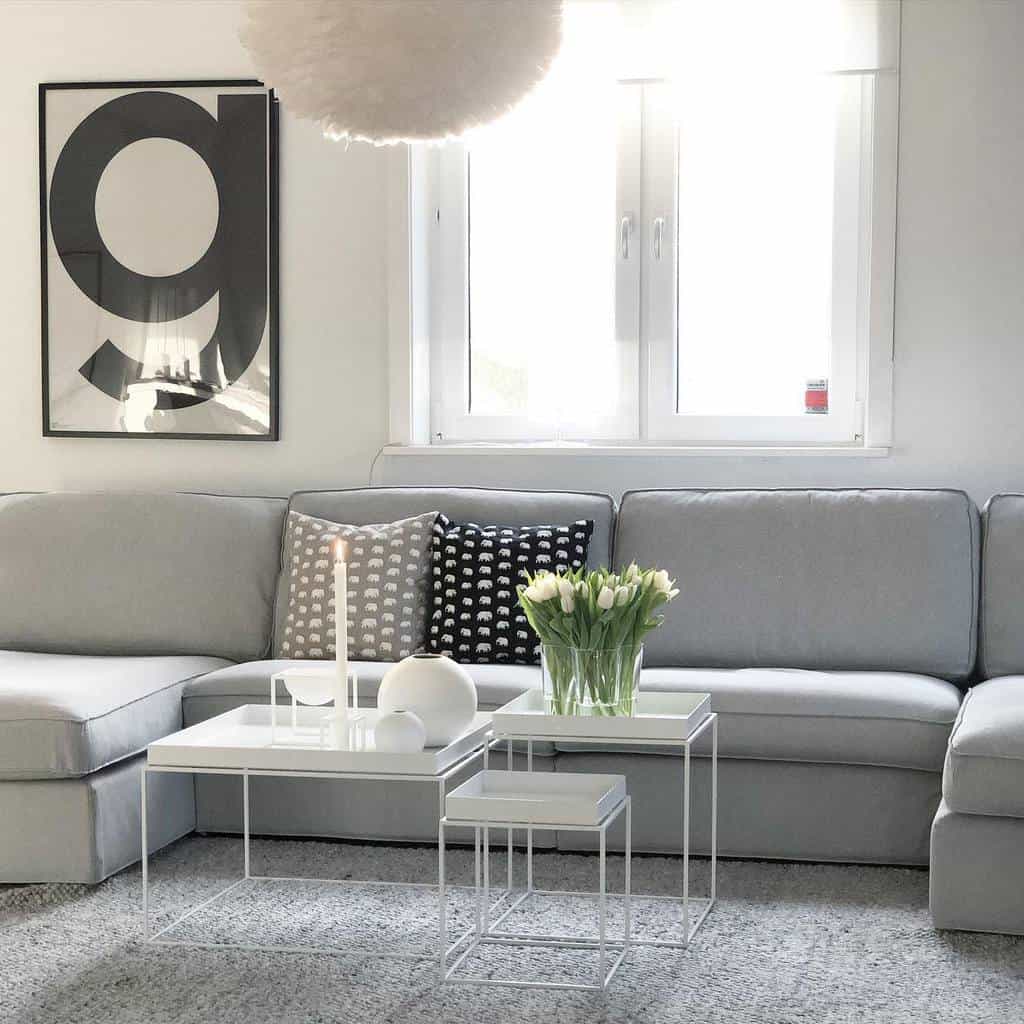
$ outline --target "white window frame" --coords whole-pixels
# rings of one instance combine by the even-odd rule
[[[621,344],[635,348],[636,403],[624,403],[622,414],[586,430],[510,417],[487,417],[468,414],[467,213],[466,148],[460,146],[396,148],[391,161],[388,235],[392,445],[530,445],[576,441],[622,450],[757,450],[883,453],[892,443],[892,341],[895,258],[897,73],[885,69],[837,73],[851,80],[844,99],[854,113],[843,121],[838,146],[860,145],[860,161],[839,163],[848,173],[837,181],[833,367],[829,417],[702,417],[676,414],[675,142],[671,133],[647,131],[641,148],[638,125],[663,122],[669,116],[657,82],[635,86],[643,117],[622,118],[617,221],[609,240],[617,249],[616,333]],[[653,255],[655,223],[662,219],[662,259]],[[628,221],[628,250],[623,255],[621,226]]]
[[[693,444],[792,445],[865,444],[866,356],[871,346],[870,301],[873,213],[869,215],[882,171],[873,160],[875,135],[882,130],[892,131],[895,125],[876,123],[888,113],[877,106],[876,74],[842,75],[838,129],[833,234],[833,279],[829,416],[702,416],[677,413],[678,354],[677,331],[677,213],[678,137],[672,124],[668,87],[648,86],[645,92],[644,222],[652,235],[644,268],[644,293],[647,402],[640,436],[649,441]],[[876,326],[876,336],[891,358],[891,318]],[[654,233],[660,221],[662,240],[660,259],[654,245]]]
[[[427,184],[430,222],[419,226],[431,236],[432,282],[431,297],[431,433],[436,440],[477,441],[620,440],[634,434],[639,400],[638,355],[640,344],[640,256],[634,231],[639,212],[641,172],[641,142],[640,137],[642,90],[627,86],[619,94],[616,203],[616,230],[624,232],[624,239],[609,232],[609,246],[616,245],[615,337],[623,357],[621,367],[622,399],[615,413],[596,421],[573,422],[562,408],[559,419],[474,414],[470,410],[470,359],[471,333],[469,299],[469,178],[473,164],[466,145],[455,142],[416,153],[423,166],[420,173]],[[537,224],[538,244],[557,244],[557,226]]]

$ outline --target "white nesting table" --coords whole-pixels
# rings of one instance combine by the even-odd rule
[[[448,782],[477,758],[486,767],[491,714],[478,713],[464,734],[448,745],[412,754],[381,753],[374,746],[374,726],[380,713],[375,709],[360,709],[361,728],[322,743],[318,737],[323,708],[245,705],[149,744],[141,782],[141,809],[143,906],[143,938],[150,943],[179,946],[208,946],[266,951],[309,952],[311,947],[233,942],[208,943],[172,938],[170,933],[186,920],[246,883],[307,881],[343,885],[385,885],[434,890],[433,883],[366,883],[343,880],[311,879],[253,874],[251,870],[249,779],[254,776],[315,779],[401,782],[436,787],[438,820],[444,817]],[[242,779],[243,839],[243,876],[151,935],[149,924],[149,884],[147,822],[147,777],[152,772],[233,775]],[[415,959],[431,959],[436,955],[432,940],[421,949],[392,948],[385,954],[365,953]],[[319,951],[353,953],[350,949],[316,947]]]
[[[681,938],[673,939],[661,936],[632,933],[631,944],[686,949],[716,901],[717,825],[718,716],[711,709],[710,693],[640,692],[633,716],[557,716],[546,713],[542,692],[531,689],[493,713],[492,745],[503,741],[508,747],[508,770],[512,769],[513,742],[526,742],[528,771],[532,770],[534,742],[539,741],[587,746],[664,747],[681,750],[680,797],[682,804],[682,892],[678,897],[633,894],[632,900],[673,900],[681,906]],[[691,746],[710,730],[712,743],[711,762],[710,878],[708,896],[690,895]],[[511,912],[536,895],[569,895],[534,889],[532,859],[532,828],[527,828],[526,885],[507,909]],[[512,833],[509,829],[507,894],[513,895],[512,860]]]
[[[446,799],[446,814],[439,823],[438,854],[440,923],[440,977],[442,982],[534,988],[600,991],[606,989],[629,951],[631,931],[630,901],[631,811],[623,775],[568,773],[543,773],[484,770],[455,789]],[[481,864],[490,859],[486,831],[491,828],[531,830],[535,827],[597,832],[599,839],[599,882],[595,897],[598,907],[598,935],[594,939],[566,933],[544,934],[502,926],[511,913],[523,904],[521,899],[490,922],[490,894],[487,880],[481,876]],[[520,979],[484,974],[459,975],[459,970],[479,948],[487,946],[544,947],[559,950],[586,950],[597,954],[594,981]],[[475,925],[448,944],[445,868],[445,828],[450,824],[474,829],[475,871]],[[622,815],[625,819],[625,864],[623,929],[621,941],[609,936],[607,925],[607,830]]]

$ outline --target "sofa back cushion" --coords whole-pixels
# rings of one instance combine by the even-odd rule
[[[593,567],[610,564],[615,508],[612,499],[605,494],[452,487],[377,487],[334,491],[300,491],[292,495],[289,507],[291,511],[341,523],[359,525],[389,522],[437,510],[453,522],[509,526],[528,526],[546,524],[570,524],[580,520],[591,520],[595,524],[588,551],[588,563]],[[279,585],[275,621],[275,649],[280,650],[287,612],[288,596],[286,580],[283,575]]]
[[[286,501],[282,499],[179,494],[89,493],[10,494],[0,497],[0,649],[96,655],[210,655],[239,661],[262,657],[268,651]]]
[[[958,491],[892,490],[665,490],[629,492],[622,501],[615,542],[615,564],[657,565],[667,569],[682,593],[665,610],[665,625],[648,637],[644,662],[650,666],[721,667],[779,667],[845,670],[896,670],[962,680],[970,674],[975,658],[979,557],[979,513],[969,497]]]
[[[982,523],[983,546],[982,553],[980,628],[980,661],[982,671],[986,678],[1008,675],[1024,674],[1024,494],[997,494],[985,506]]]

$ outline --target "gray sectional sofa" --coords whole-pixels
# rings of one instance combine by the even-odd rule
[[[0,881],[96,881],[138,859],[140,755],[149,741],[243,703],[267,701],[282,600],[281,540],[286,509],[359,525],[437,510],[456,520],[518,524],[594,519],[590,563],[658,563],[678,579],[682,593],[647,646],[642,688],[709,691],[721,717],[719,842],[722,855],[922,865],[932,861],[933,909],[939,925],[1024,931],[1024,908],[973,898],[967,917],[957,893],[982,886],[969,867],[981,860],[1001,885],[1023,886],[1024,817],[1016,771],[1024,756],[1024,658],[1021,565],[1024,560],[1024,497],[994,499],[982,524],[971,499],[955,490],[755,491],[662,490],[627,493],[618,509],[606,495],[423,487],[299,492],[288,500],[197,495],[23,494],[0,496],[0,822]],[[261,779],[252,781],[253,829],[260,833],[429,841],[437,834],[432,808],[385,784]],[[627,774],[634,801],[634,846],[647,851],[678,850],[682,815],[678,758],[623,749],[577,750],[567,746],[539,748],[534,768],[552,771],[615,771]],[[161,804],[154,849],[190,831],[240,831],[238,779],[163,775],[151,780],[151,799]],[[538,669],[519,666],[473,666],[482,708],[495,708],[540,681]],[[707,847],[706,756],[696,758],[696,849]],[[361,693],[372,699],[387,663],[358,663]],[[976,676],[979,603],[982,666],[994,679],[963,695]],[[580,834],[547,836],[561,848],[574,848]]]

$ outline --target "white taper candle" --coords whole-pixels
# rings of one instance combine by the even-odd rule
[[[347,561],[348,547],[344,540],[338,539],[335,546],[334,578],[336,654],[335,710],[339,718],[348,717],[348,668],[347,595]]]

